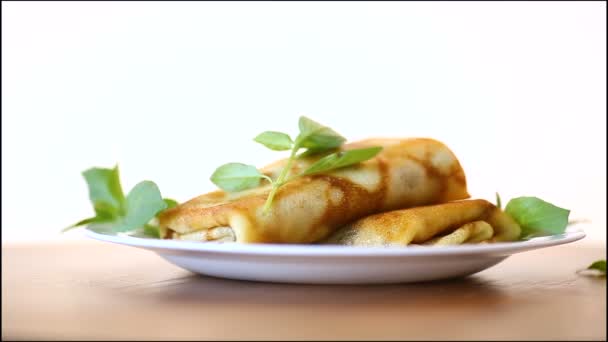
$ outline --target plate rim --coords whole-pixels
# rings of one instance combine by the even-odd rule
[[[260,243],[237,243],[199,242],[137,237],[119,233],[114,235],[98,233],[85,227],[85,236],[96,240],[147,249],[172,251],[210,253],[229,255],[286,256],[327,257],[343,256],[348,257],[426,256],[470,255],[481,254],[512,254],[529,250],[559,245],[573,242],[583,239],[586,235],[582,229],[567,229],[564,233],[555,235],[538,237],[523,241],[503,242],[482,245],[474,244],[435,247],[427,246],[396,246],[374,247],[327,245],[274,244]]]

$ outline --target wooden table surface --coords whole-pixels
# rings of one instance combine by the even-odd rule
[[[171,265],[150,251],[99,242],[86,241],[57,244],[2,245],[2,339],[246,339],[250,340],[291,339],[331,339],[466,340],[515,339],[606,340],[606,279],[577,275],[577,270],[606,255],[605,245],[591,246],[581,242],[513,255],[495,267],[463,279],[415,284],[381,285],[294,285],[227,280],[195,275]]]

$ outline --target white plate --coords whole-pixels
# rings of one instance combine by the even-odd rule
[[[85,234],[94,239],[147,249],[155,252],[168,261],[178,266],[193,272],[212,276],[244,280],[296,283],[323,284],[351,284],[413,282],[434,280],[465,276],[481,271],[497,264],[512,254],[540,248],[573,242],[583,238],[586,234],[581,231],[569,229],[564,234],[534,238],[526,241],[475,245],[476,244],[440,247],[424,246],[392,247],[360,247],[317,245],[252,244],[177,241],[137,237],[121,234],[110,235],[97,233],[87,229]]]

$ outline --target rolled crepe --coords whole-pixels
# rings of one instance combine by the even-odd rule
[[[446,235],[436,237],[424,243],[424,245],[454,245],[466,243],[477,243],[488,242],[494,234],[494,230],[491,225],[484,221],[475,221],[470,223],[465,224],[454,231]]]
[[[351,223],[340,229],[326,239],[323,243],[362,246],[377,246],[419,244],[440,245],[448,245],[465,243],[511,241],[518,239],[521,231],[520,226],[508,215],[488,201],[478,199],[474,200],[465,200],[387,212],[369,216]]]
[[[453,153],[442,143],[432,139],[412,138],[408,139],[371,139],[344,145],[343,150],[376,146],[382,146],[383,150],[375,157],[364,162],[327,173],[298,178],[282,186],[278,191],[268,213],[262,210],[270,190],[270,185],[263,185],[253,189],[235,193],[217,191],[202,195],[162,213],[159,218],[161,237],[166,238],[206,241],[216,240],[249,243],[309,243],[321,240],[345,224],[365,216],[383,211],[468,198],[464,171]],[[300,172],[321,157],[300,158],[292,165],[291,174]],[[286,161],[281,160],[260,170],[275,180]]]

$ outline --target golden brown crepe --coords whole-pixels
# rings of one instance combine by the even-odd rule
[[[371,214],[391,210],[468,198],[464,171],[453,153],[442,143],[432,139],[413,138],[409,139],[370,139],[344,145],[342,150],[378,146],[383,146],[383,150],[373,159],[324,174],[302,177],[285,184],[279,189],[269,212],[264,213],[262,209],[270,190],[270,185],[265,185],[249,190],[230,194],[223,191],[217,191],[202,195],[162,213],[159,218],[161,237],[166,238],[206,241],[215,240],[248,243],[309,243],[321,240],[343,225]],[[286,161],[281,160],[260,170],[275,180]],[[299,158],[293,165],[291,172],[299,172],[321,157]]]
[[[418,244],[439,245],[486,242],[513,241],[518,239],[521,231],[520,227],[512,218],[488,201],[478,199],[474,200],[465,200],[380,213],[353,222],[338,230],[326,239],[322,243],[362,246],[377,246]]]

